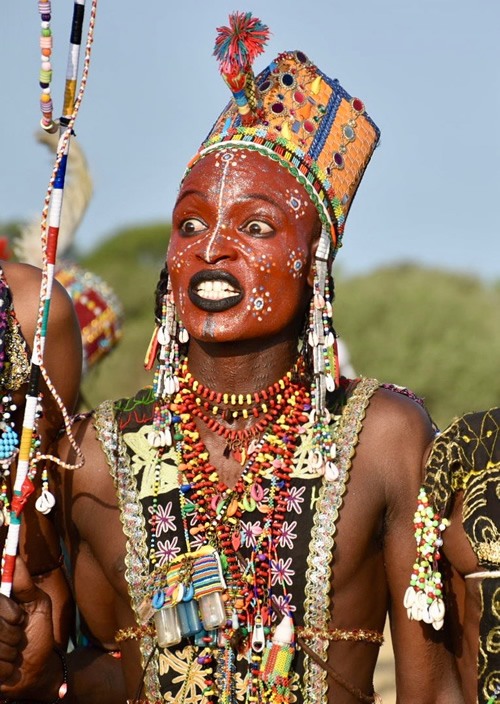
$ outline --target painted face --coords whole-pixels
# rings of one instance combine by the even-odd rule
[[[211,153],[196,164],[183,183],[173,212],[172,232],[167,261],[176,304],[182,321],[192,337],[205,341],[229,342],[298,333],[310,297],[312,280],[312,246],[320,231],[318,214],[305,191],[287,171],[270,159],[254,152],[228,148]]]

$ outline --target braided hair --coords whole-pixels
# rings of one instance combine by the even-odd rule
[[[166,265],[161,269],[159,280],[156,286],[155,293],[155,306],[154,311],[156,324],[161,325],[162,311],[162,304],[164,296],[167,294],[169,277],[168,272]]]

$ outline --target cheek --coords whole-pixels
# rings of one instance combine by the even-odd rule
[[[184,262],[184,252],[178,245],[180,244],[174,239],[173,239],[169,248],[167,256],[167,266],[170,276],[173,276],[179,273],[183,266]]]
[[[261,321],[273,311],[273,301],[271,293],[265,286],[260,285],[253,288],[251,291],[247,305],[247,310],[256,320]]]
[[[286,263],[286,267],[288,274],[292,276],[295,279],[299,279],[305,277],[306,273],[307,253],[301,246],[288,251],[288,255]]]
[[[249,261],[251,267],[257,271],[267,274],[271,275],[276,268],[276,262],[275,258],[272,253],[261,253],[250,256]]]

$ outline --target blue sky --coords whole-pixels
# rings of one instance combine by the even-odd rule
[[[354,3],[323,0],[312,2],[258,0],[241,5],[221,0],[210,2],[158,0],[99,2],[88,87],[76,126],[77,139],[87,155],[94,181],[94,197],[76,238],[79,249],[89,250],[123,226],[168,219],[184,168],[229,96],[211,54],[216,30],[233,10],[251,11],[271,27],[272,37],[265,54],[255,63],[258,72],[281,50],[302,49],[325,73],[338,78],[349,92],[361,98],[382,132],[381,143],[371,162],[350,213],[339,261],[346,273],[358,273],[399,261],[414,261],[477,274],[489,280],[500,279],[500,132],[497,123],[500,110],[499,45],[500,3],[496,0],[358,0]],[[38,124],[39,17],[36,2],[8,2],[2,11],[3,27],[0,58],[3,69],[3,108],[0,114],[2,169],[0,180],[0,221],[34,218],[40,212],[51,168],[49,156],[33,137]],[[52,90],[57,113],[61,110],[72,7],[71,0],[52,0],[54,44]]]

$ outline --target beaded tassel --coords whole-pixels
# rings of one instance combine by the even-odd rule
[[[286,614],[276,628],[271,642],[267,644],[261,663],[260,680],[267,684],[270,689],[266,699],[274,704],[284,703],[289,701],[290,672],[295,652],[293,618]]]
[[[311,385],[312,397],[312,409],[310,417],[314,429],[313,436],[313,447],[309,456],[309,466],[311,470],[321,471],[327,480],[332,481],[338,477],[338,470],[334,462],[336,451],[330,427],[331,417],[326,405],[326,392],[334,392],[338,378],[338,362],[336,358],[335,336],[331,325],[332,309],[328,281],[328,262],[330,247],[330,236],[324,228],[321,234],[316,256],[313,292],[310,308],[310,318],[308,334],[308,343],[312,350],[314,379]]]
[[[406,591],[404,598],[404,605],[407,610],[408,617],[413,620],[420,620],[433,625],[437,631],[444,625],[445,606],[442,596],[443,590],[441,573],[438,569],[438,562],[440,558],[440,548],[442,544],[442,533],[450,522],[445,518],[441,519],[432,506],[424,488],[421,488],[418,499],[419,503],[414,517],[415,535],[417,546],[417,557],[413,569],[410,584]]]
[[[178,371],[179,369],[179,351],[178,328],[175,306],[172,292],[169,286],[167,293],[163,298],[162,305],[162,318],[161,325],[157,334],[157,339],[160,346],[159,357],[159,364],[155,373],[154,386],[155,398],[160,399],[165,397],[174,395],[179,389]]]
[[[229,27],[224,26],[217,29],[218,34],[216,38],[214,53],[219,62],[221,74],[232,92],[243,125],[250,125],[254,124],[259,103],[254,74],[252,68],[253,61],[262,52],[269,37],[269,28],[257,18],[252,17],[251,13],[235,12],[229,16]]]
[[[179,390],[179,373],[180,369],[179,350],[179,344],[185,344],[188,340],[188,334],[181,322],[177,320],[175,304],[170,284],[162,302],[162,315],[161,324],[155,331],[146,356],[146,368],[155,355],[159,344],[158,358],[159,362],[154,377],[153,388],[157,402],[154,414],[153,429],[148,436],[149,443],[155,447],[172,446],[172,436],[170,430],[172,416],[168,407],[170,400]]]

